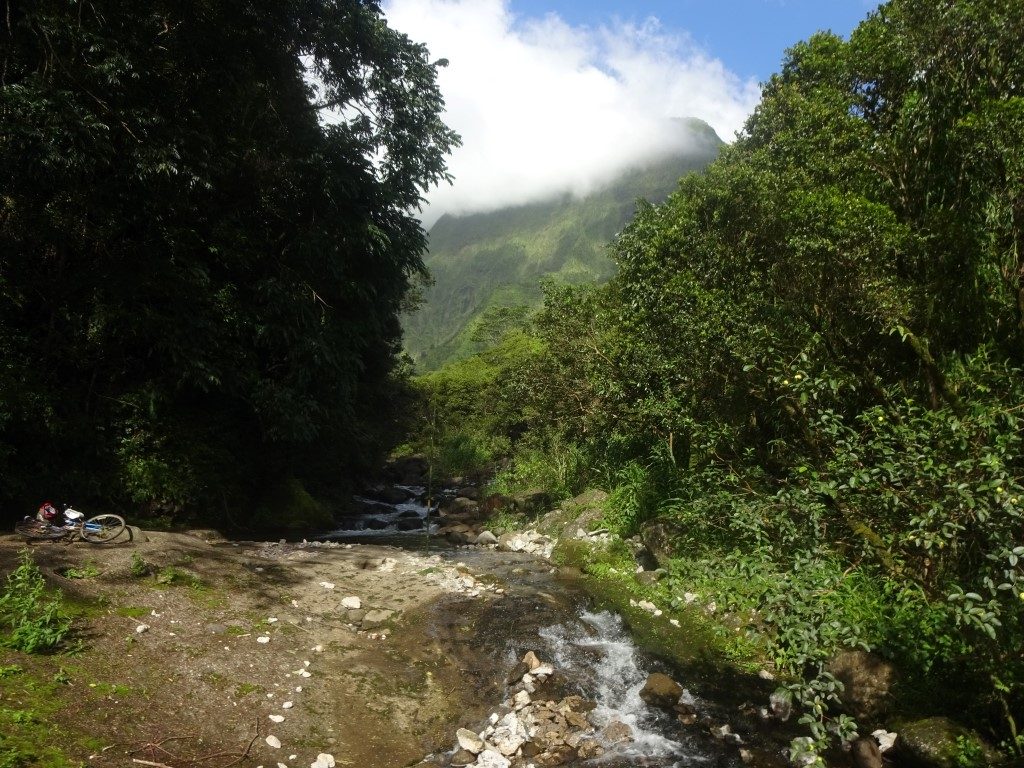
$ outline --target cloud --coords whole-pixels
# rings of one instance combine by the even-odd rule
[[[617,21],[596,28],[571,26],[554,14],[538,18],[516,18],[503,0],[390,0],[383,5],[390,26],[429,46],[432,56],[450,60],[438,79],[447,104],[446,122],[463,136],[463,145],[451,156],[449,165],[456,183],[431,191],[424,221],[428,226],[442,213],[470,213],[537,200],[563,193],[584,194],[627,168],[681,146],[682,136],[670,118],[695,116],[706,121],[726,140],[731,140],[761,95],[757,83],[738,78],[684,35],[667,32],[653,17],[641,24]]]

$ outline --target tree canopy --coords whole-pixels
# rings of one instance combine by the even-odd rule
[[[624,536],[659,536],[675,547],[664,590],[701,592],[735,615],[751,613],[779,668],[803,681],[791,686],[818,747],[834,734],[849,738],[855,725],[836,705],[836,688],[823,666],[836,649],[867,646],[900,663],[904,708],[971,719],[1011,751],[1024,754],[1024,670],[1019,653],[1024,632],[1024,411],[1024,186],[1024,26],[1017,3],[1000,0],[891,0],[869,16],[847,40],[822,32],[791,48],[741,135],[704,173],[687,176],[664,205],[643,204],[612,246],[619,272],[606,286],[549,290],[545,307],[526,329],[535,337],[532,356],[487,354],[492,376],[477,409],[502,409],[489,423],[515,425],[514,465],[498,482],[547,483],[563,494],[597,482],[613,492],[607,523]],[[569,480],[553,468],[572,464]]]
[[[0,37],[0,501],[21,503],[60,494],[210,510],[253,500],[282,481],[336,481],[368,462],[380,443],[400,334],[397,318],[412,277],[421,272],[425,237],[415,214],[425,188],[446,178],[445,156],[458,139],[441,121],[443,105],[429,51],[388,26],[377,3],[363,0],[221,0],[210,4],[163,0],[141,5],[127,0],[9,0]]]

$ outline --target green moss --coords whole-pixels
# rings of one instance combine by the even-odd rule
[[[552,557],[557,564],[576,568],[583,573],[582,585],[597,601],[600,606],[617,612],[625,618],[639,646],[675,664],[707,663],[732,666],[742,671],[752,671],[759,666],[756,649],[748,640],[689,607],[669,608],[669,596],[664,587],[640,583],[635,576],[635,561],[625,543],[616,539],[606,545],[582,540],[562,540],[555,548]],[[634,604],[644,599],[662,607],[663,614],[657,617]],[[673,619],[679,623],[678,627],[669,622]]]
[[[265,690],[263,686],[251,683],[244,682],[237,685],[234,692],[235,698],[243,698],[253,693],[263,693]]]
[[[39,679],[33,672],[23,670],[16,674],[0,676],[0,768],[80,768],[80,763],[68,757],[68,751],[95,752],[108,744],[96,737],[77,734],[73,725],[66,722],[60,717],[61,704],[59,683]]]
[[[137,606],[120,606],[114,610],[115,615],[128,618],[140,618],[149,614],[151,609],[147,607]]]

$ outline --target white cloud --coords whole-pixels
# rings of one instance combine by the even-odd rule
[[[626,168],[681,145],[679,129],[667,120],[674,117],[698,117],[707,121],[725,139],[730,141],[760,97],[757,82],[740,80],[683,34],[668,34],[653,17],[641,25],[614,21],[600,28],[574,27],[553,14],[540,18],[515,18],[502,0],[390,0],[383,6],[390,26],[429,46],[432,56],[450,60],[438,79],[447,103],[446,122],[463,136],[463,146],[452,155],[449,165],[456,183],[433,190],[424,218],[428,225],[443,212],[468,213],[535,200],[566,192],[582,194]]]

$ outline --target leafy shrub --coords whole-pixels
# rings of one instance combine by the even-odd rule
[[[0,597],[0,625],[5,631],[0,640],[3,645],[26,653],[44,653],[58,648],[70,631],[72,622],[65,609],[60,591],[50,598],[45,596],[45,580],[26,549],[22,553],[19,566],[8,576],[5,588]]]

